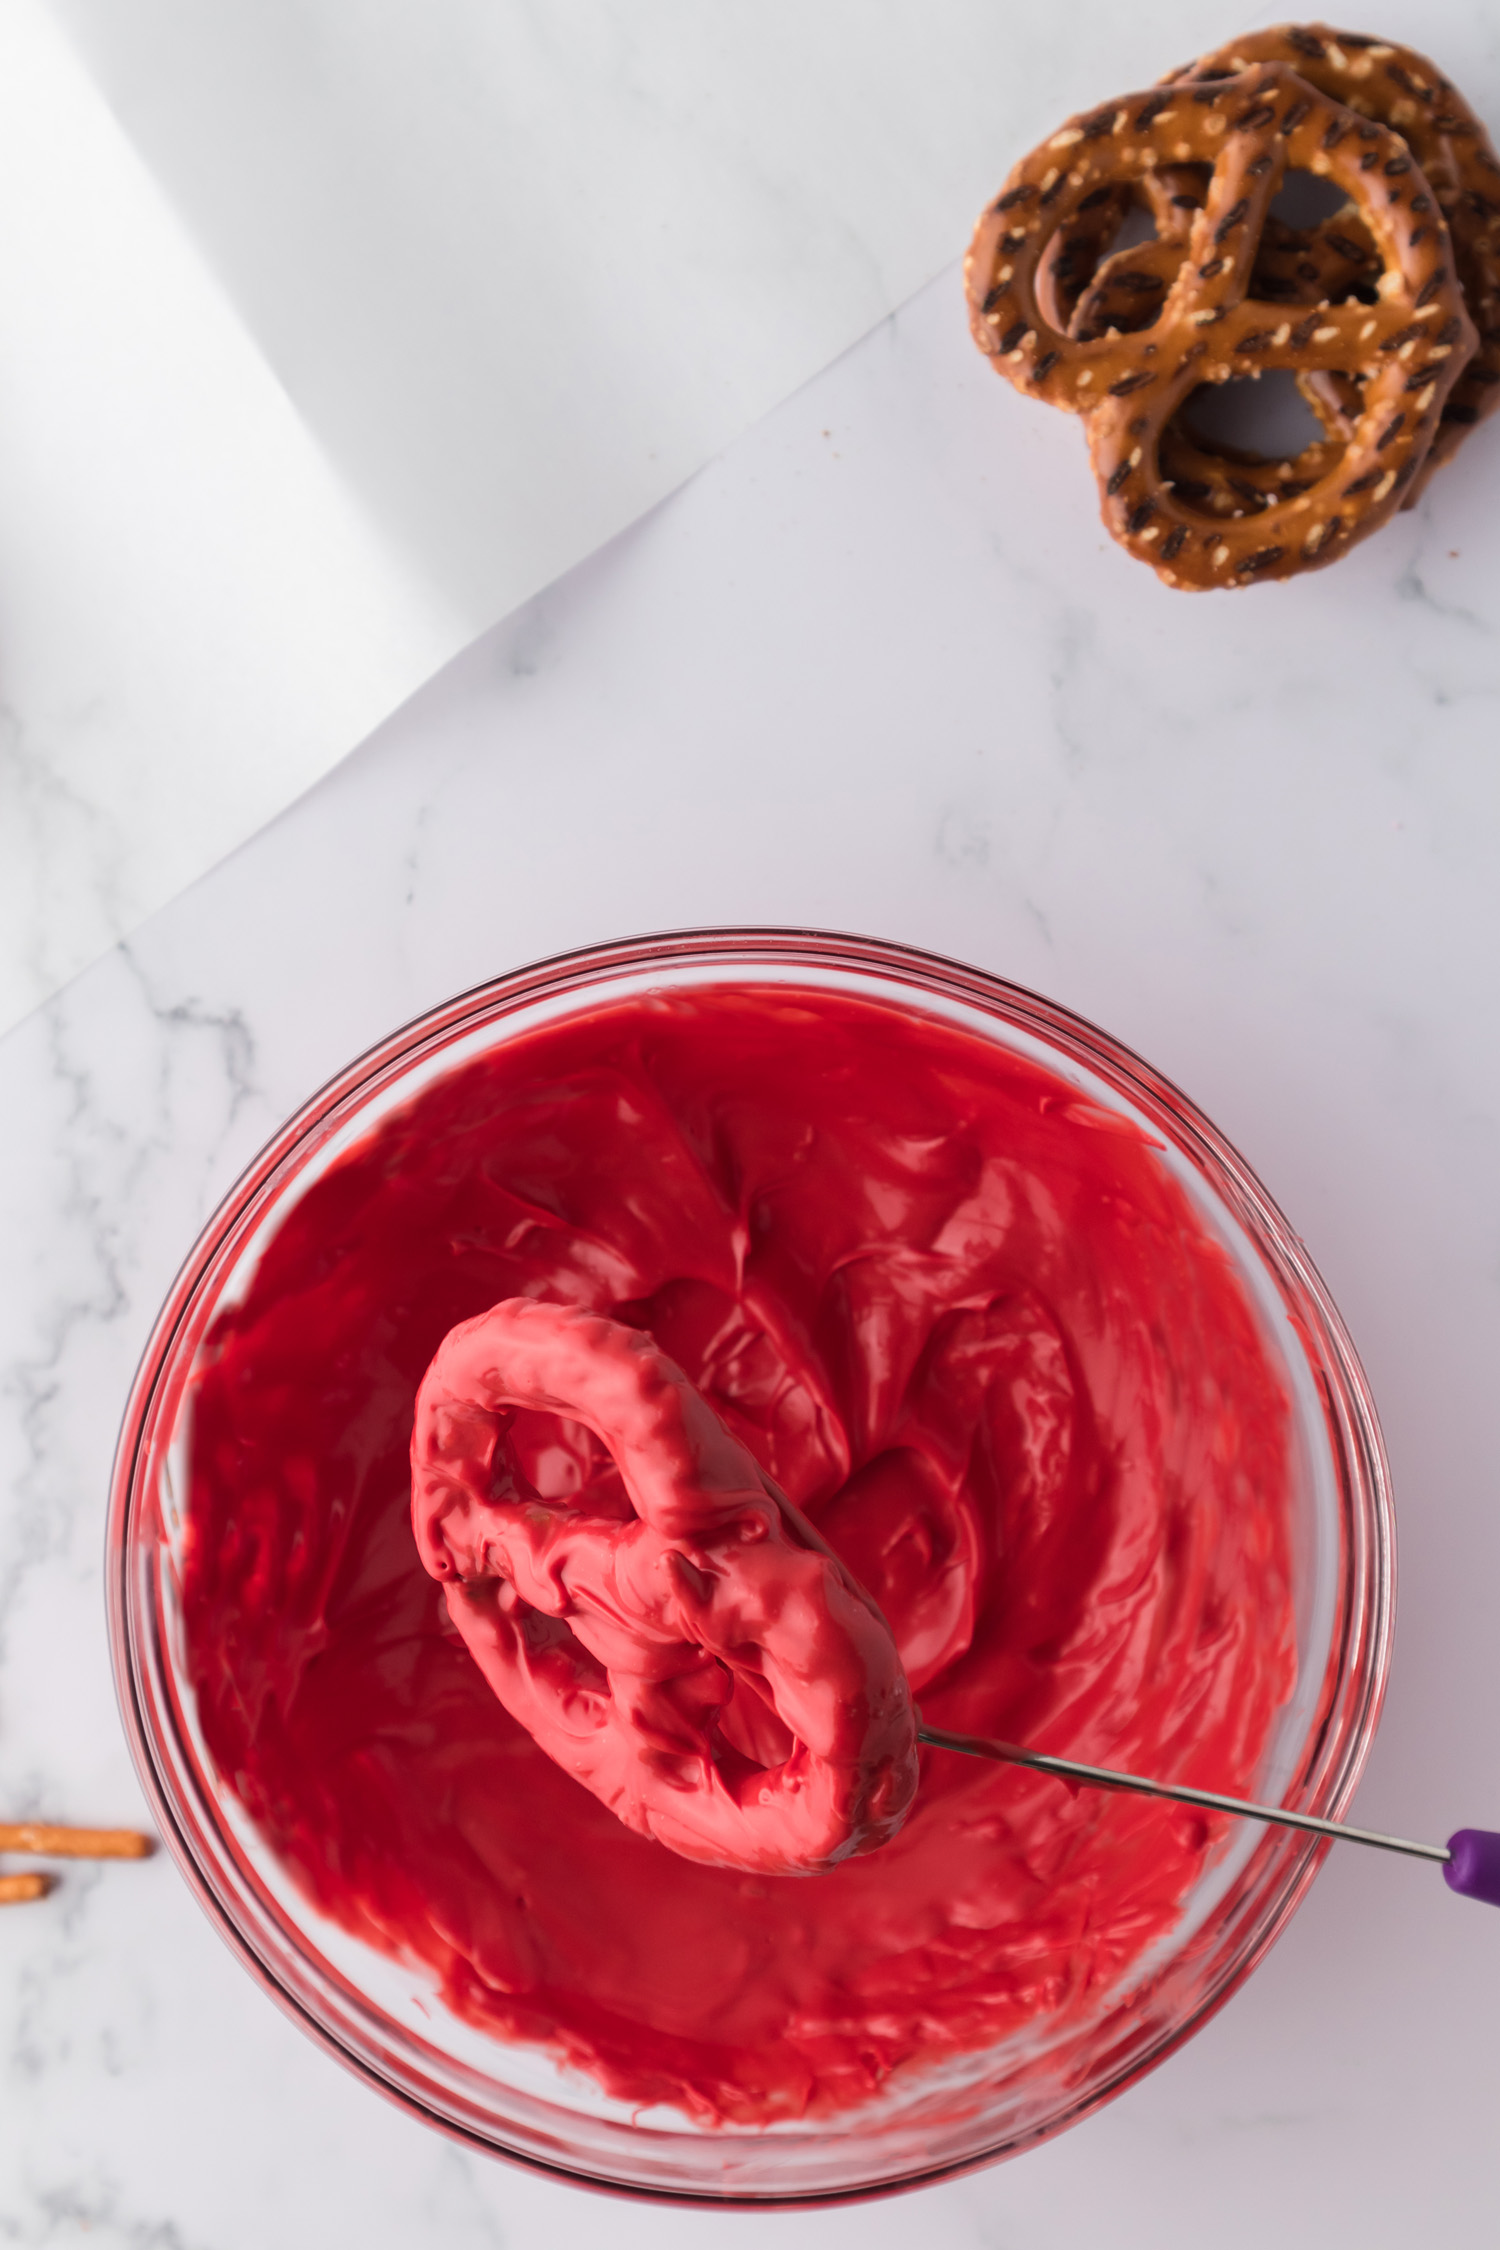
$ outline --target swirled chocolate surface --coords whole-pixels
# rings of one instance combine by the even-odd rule
[[[183,1602],[203,1736],[220,1770],[304,1891],[351,1932],[430,1971],[453,2009],[503,2039],[540,2043],[622,2097],[745,2124],[851,2109],[899,2074],[986,2046],[1044,2018],[1080,2018],[1174,1921],[1216,1838],[1194,1814],[925,1751],[916,1807],[892,1843],[815,1877],[759,1877],[691,1863],[625,1827],[504,1712],[453,1628],[410,1534],[408,1451],[416,1386],[447,1331],[505,1297],[530,1294],[647,1328],[882,1606],[929,1722],[1228,1790],[1248,1791],[1294,1674],[1287,1403],[1242,1286],[1148,1140],[1082,1101],[1063,1080],[951,1026],[859,999],[762,987],[625,1001],[533,1032],[438,1081],[329,1170],[286,1215],[241,1302],[220,1320],[195,1389]],[[550,1505],[611,1491],[612,1464],[582,1427],[536,1412],[511,1423],[509,1464]]]

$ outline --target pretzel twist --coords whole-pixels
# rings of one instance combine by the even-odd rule
[[[1183,501],[1223,519],[1301,495],[1341,461],[1351,425],[1347,410],[1348,385],[1338,385],[1325,374],[1300,372],[1297,384],[1323,426],[1324,435],[1292,459],[1276,461],[1227,445],[1206,448],[1177,420],[1162,433],[1162,472]],[[1154,325],[1187,253],[1191,214],[1202,208],[1212,174],[1203,168],[1180,166],[1142,182],[1157,225],[1157,240],[1106,256],[1069,320],[1069,335],[1086,340]],[[1268,215],[1256,254],[1250,293],[1257,298],[1304,306],[1336,300],[1379,274],[1379,260],[1360,220],[1340,212],[1337,225],[1294,228]]]
[[[1259,64],[1284,64],[1327,96],[1398,134],[1411,152],[1449,229],[1457,278],[1478,333],[1477,349],[1452,385],[1425,463],[1408,487],[1405,505],[1411,505],[1435,468],[1452,455],[1471,429],[1500,406],[1500,161],[1479,118],[1431,61],[1409,48],[1316,24],[1283,26],[1247,35],[1175,72],[1167,83],[1203,82]],[[1338,214],[1312,231],[1318,236],[1353,231]]]
[[[1067,325],[1070,336],[1090,340],[1107,335],[1111,326],[1125,333],[1154,324],[1186,254],[1193,215],[1203,207],[1212,173],[1207,166],[1175,165],[1147,175],[1139,185],[1155,225],[1157,239],[1109,254],[1097,267]],[[1256,253],[1249,293],[1258,298],[1305,305],[1336,300],[1379,274],[1379,261],[1367,231],[1355,216],[1341,212],[1336,219],[1302,229],[1268,214]]]
[[[1287,576],[1325,564],[1385,522],[1425,458],[1449,391],[1475,346],[1446,230],[1422,176],[1401,139],[1273,64],[1224,79],[1141,93],[1074,120],[1019,165],[978,226],[966,271],[974,335],[1001,372],[1027,393],[1084,416],[1108,528],[1171,585],[1202,588]],[[1279,367],[1356,385],[1341,453],[1298,493],[1236,519],[1213,521],[1175,490],[1161,459],[1164,433],[1195,388]],[[1203,201],[1190,215],[1182,258],[1151,327],[1090,338],[1068,332],[1085,296],[1068,264],[1080,232],[1165,170],[1207,166]],[[1345,190],[1382,263],[1375,303],[1319,304],[1299,315],[1248,293],[1270,205],[1288,168],[1322,173]]]
[[[573,1309],[512,1298],[449,1333],[419,1389],[412,1444],[414,1534],[426,1569],[444,1583],[450,1615],[499,1699],[549,1755],[636,1830],[693,1859],[768,1873],[812,1873],[885,1841],[903,1822],[918,1781],[915,1720],[900,1656],[875,1605],[649,1336]],[[607,1445],[630,1503],[617,1514],[519,1496],[503,1458],[505,1423],[514,1408],[542,1410],[583,1424]]]
[[[1227,445],[1205,448],[1177,421],[1162,434],[1163,473],[1185,501],[1219,517],[1239,516],[1300,495],[1339,462],[1350,430],[1346,399],[1352,387],[1317,373],[1302,372],[1297,383],[1323,427],[1324,436],[1291,460],[1274,461]],[[1213,174],[1210,166],[1178,164],[1149,173],[1136,188],[1155,226],[1155,239],[1093,259],[1093,279],[1077,299],[1067,325],[1071,337],[1086,340],[1153,326],[1187,254],[1192,218],[1203,206]],[[1268,213],[1256,252],[1249,293],[1259,299],[1306,306],[1335,301],[1379,278],[1380,262],[1367,230],[1349,205],[1332,218],[1307,227],[1293,226]],[[1108,223],[1112,230],[1128,218],[1131,194],[1120,190],[1113,200]],[[1087,254],[1080,239],[1073,258]],[[1419,479],[1408,487],[1407,505]]]

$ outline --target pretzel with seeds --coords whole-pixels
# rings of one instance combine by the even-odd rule
[[[1262,513],[1281,502],[1299,499],[1337,470],[1344,457],[1349,426],[1341,407],[1326,407],[1319,393],[1316,404],[1327,435],[1312,441],[1296,455],[1276,461],[1220,441],[1200,441],[1180,416],[1162,432],[1160,451],[1161,472],[1181,504],[1221,521]]]
[[[1323,435],[1290,459],[1274,460],[1227,445],[1201,445],[1179,418],[1163,432],[1161,458],[1164,475],[1183,500],[1220,518],[1237,517],[1301,495],[1338,462],[1351,431],[1351,383],[1312,370],[1298,375],[1298,386],[1323,427]],[[1182,165],[1162,169],[1141,183],[1156,229],[1155,239],[1106,255],[1077,300],[1068,323],[1069,336],[1085,341],[1153,326],[1186,257],[1193,216],[1202,209],[1212,176],[1211,167]],[[1268,215],[1256,253],[1250,288],[1253,297],[1304,306],[1335,301],[1379,278],[1380,262],[1363,224],[1346,209],[1332,221],[1298,229]]]
[[[1109,530],[1174,586],[1206,588],[1279,578],[1324,565],[1384,523],[1425,458],[1443,406],[1477,339],[1464,307],[1446,229],[1408,149],[1392,132],[1323,95],[1281,64],[1232,77],[1137,94],[1075,119],[1019,165],[978,226],[965,272],[975,339],[1001,372],[1028,394],[1083,415]],[[1163,435],[1195,388],[1278,367],[1356,379],[1358,406],[1337,461],[1306,490],[1239,519],[1213,520],[1175,493],[1160,460]],[[1086,205],[1179,165],[1207,165],[1211,172],[1203,206],[1192,215],[1185,256],[1151,328],[1087,339],[1071,336],[1054,277],[1057,237]],[[1383,263],[1375,304],[1317,305],[1301,313],[1247,294],[1269,206],[1289,168],[1317,172],[1345,189]]]
[[[1169,75],[1163,83],[1204,82],[1268,62],[1282,62],[1347,106],[1396,130],[1410,147],[1447,222],[1465,303],[1481,334],[1477,351],[1454,385],[1423,466],[1406,486],[1401,507],[1412,507],[1435,468],[1500,400],[1500,257],[1491,234],[1500,235],[1500,167],[1480,122],[1432,64],[1410,50],[1310,24],[1252,34]],[[1305,372],[1298,383],[1325,434],[1293,460],[1269,461],[1229,448],[1200,448],[1179,425],[1165,435],[1162,467],[1180,494],[1222,518],[1261,510],[1308,489],[1348,438],[1356,386]],[[1251,294],[1303,306],[1347,298],[1378,276],[1379,264],[1368,230],[1347,206],[1304,229],[1269,218],[1256,257]],[[1206,176],[1178,166],[1171,207],[1152,194],[1158,240],[1104,259],[1069,328],[1085,336],[1149,325],[1181,263],[1186,233],[1177,209],[1203,200]],[[1156,277],[1154,301],[1140,295],[1144,271]]]
[[[1405,505],[1410,505],[1436,466],[1451,456],[1471,428],[1500,406],[1500,163],[1482,124],[1451,83],[1424,56],[1398,45],[1314,24],[1285,26],[1248,35],[1172,74],[1166,84],[1202,83],[1263,64],[1284,64],[1325,95],[1400,135],[1419,167],[1450,233],[1457,277],[1478,335],[1478,348],[1451,387],[1425,464],[1409,485]],[[1310,232],[1325,239],[1330,230],[1354,234],[1340,213]]]
[[[1186,255],[1193,217],[1203,206],[1213,172],[1209,166],[1178,165],[1160,169],[1141,183],[1141,196],[1153,219],[1156,239],[1110,253],[1097,264],[1067,323],[1069,335],[1085,340],[1105,336],[1111,327],[1125,333],[1153,325]],[[1362,224],[1338,214],[1338,220],[1301,229],[1268,214],[1256,253],[1250,292],[1258,298],[1305,305],[1337,299],[1378,276],[1379,260]]]

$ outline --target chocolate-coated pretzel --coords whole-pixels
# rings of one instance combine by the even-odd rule
[[[1285,63],[1324,94],[1399,134],[1416,160],[1450,230],[1457,276],[1478,335],[1478,348],[1451,388],[1425,464],[1408,489],[1408,506],[1437,464],[1450,457],[1470,429],[1500,405],[1500,163],[1482,124],[1450,82],[1423,56],[1398,45],[1313,24],[1284,26],[1247,35],[1179,70],[1167,83],[1202,82],[1264,63]],[[1340,226],[1338,217],[1313,232]]]
[[[1284,66],[1270,65],[1234,77],[1140,93],[1076,118],[1020,164],[977,228],[966,271],[975,340],[1010,380],[1029,394],[1084,415],[1108,528],[1171,585],[1208,588],[1282,577],[1325,564],[1384,522],[1426,456],[1445,398],[1475,345],[1441,215],[1406,145],[1392,132],[1323,95]],[[1358,407],[1339,461],[1307,490],[1237,519],[1211,520],[1175,493],[1159,458],[1163,433],[1196,387],[1278,367],[1353,379]],[[1059,230],[1067,247],[1071,222],[1170,166],[1209,166],[1205,202],[1191,217],[1186,255],[1151,328],[1086,340],[1067,333],[1083,292],[1060,296],[1054,270]],[[1382,264],[1374,302],[1291,308],[1247,294],[1269,206],[1289,168],[1328,176],[1353,202]]]

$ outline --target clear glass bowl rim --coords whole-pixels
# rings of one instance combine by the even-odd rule
[[[355,2033],[277,1950],[211,1819],[183,1782],[172,1722],[155,1681],[155,1622],[137,1565],[155,1504],[147,1481],[154,1437],[176,1411],[188,1370],[173,1365],[174,1347],[202,1291],[224,1273],[231,1249],[318,1147],[384,1088],[462,1037],[528,1004],[566,994],[607,999],[610,982],[649,969],[739,972],[752,982],[757,967],[864,973],[920,1008],[924,994],[956,1000],[1027,1032],[1104,1079],[1163,1129],[1249,1234],[1305,1329],[1323,1397],[1338,1475],[1343,1548],[1340,1621],[1323,1687],[1321,1717],[1306,1750],[1293,1802],[1336,1819],[1350,1801],[1374,1736],[1388,1675],[1394,1622],[1395,1530],[1389,1473],[1370,1388],[1340,1314],[1296,1233],[1239,1153],[1182,1092],[1135,1053],[1078,1015],[1027,988],[943,956],[871,937],[793,927],[744,926],[651,933],[553,955],[467,990],[410,1021],[353,1060],[289,1117],[224,1197],[179,1271],[147,1342],[126,1404],[112,1474],[106,1537],[107,1628],[117,1692],[130,1750],[167,1847],[220,1934],[280,2007],[343,2065],[394,2103],[464,2144],[582,2187],[637,2199],[710,2208],[813,2208],[912,2190],[983,2167],[1050,2138],[1117,2095],[1166,2058],[1229,1999],[1281,1933],[1330,1847],[1270,1830],[1240,1880],[1240,1893],[1257,1893],[1233,1949],[1190,2011],[1040,2127],[904,2173],[820,2190],[726,2190],[616,2178],[508,2141],[484,2117]]]

